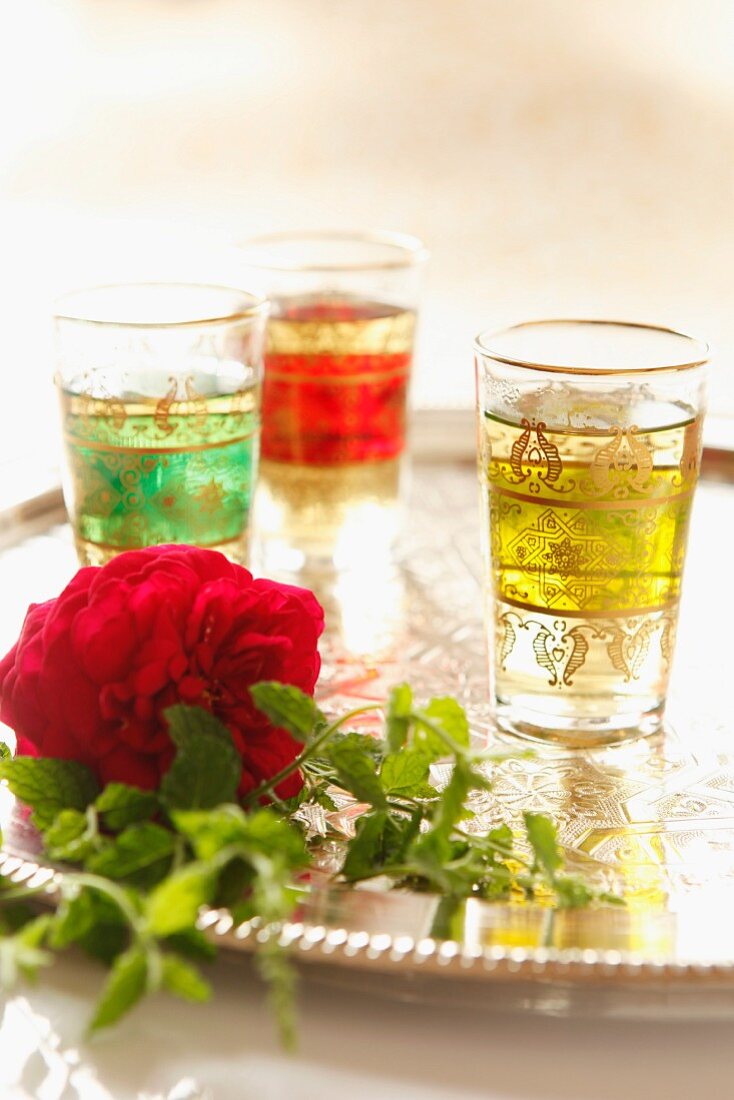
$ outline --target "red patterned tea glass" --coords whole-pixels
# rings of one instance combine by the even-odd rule
[[[405,470],[407,404],[416,322],[416,309],[426,252],[417,239],[391,234],[317,233],[260,237],[246,246],[247,274],[273,297],[273,311],[267,334],[264,389],[261,481],[256,504],[256,520],[264,567],[292,570],[321,561],[344,567],[389,551],[399,530],[401,489]]]

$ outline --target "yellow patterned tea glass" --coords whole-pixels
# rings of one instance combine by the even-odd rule
[[[267,306],[265,300],[232,288],[194,285],[134,284],[75,292],[58,303],[55,321],[57,344],[57,376],[66,459],[65,496],[80,562],[99,565],[123,550],[167,543],[186,543],[218,549],[240,563],[247,560],[249,522],[258,464],[262,359]]]
[[[498,333],[483,333],[476,341],[479,453],[491,687],[498,726],[510,732],[572,746],[603,744],[657,731],[661,725],[672,658],[689,521],[700,460],[707,345],[669,330],[642,325],[589,321],[550,321],[522,324]]]

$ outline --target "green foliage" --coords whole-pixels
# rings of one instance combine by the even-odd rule
[[[97,1004],[89,1029],[92,1032],[108,1027],[115,1023],[139,1001],[146,992],[148,981],[149,958],[142,946],[136,944],[114,960],[109,975]]]
[[[348,847],[342,870],[344,876],[349,882],[371,877],[377,870],[381,870],[383,864],[384,836],[388,815],[385,810],[362,815],[357,823],[356,834]]]
[[[188,809],[209,809],[234,798],[240,781],[241,761],[228,729],[212,715],[201,708],[178,705],[166,709],[165,715],[168,722],[170,735],[178,750],[174,761],[162,781],[160,793],[163,802],[169,810]]]
[[[60,811],[44,834],[44,841],[46,850],[51,859],[55,861],[82,862],[96,849],[99,839],[96,826],[96,819],[76,809],[65,809]]]
[[[191,964],[176,954],[171,953],[163,956],[162,962],[161,977],[162,986],[169,992],[185,1000],[197,1003],[205,1002],[211,998],[211,987]]]
[[[0,779],[5,779],[14,795],[33,810],[33,820],[37,827],[43,830],[51,824],[62,809],[84,811],[97,795],[99,788],[92,772],[84,765],[73,761],[19,756],[11,759],[6,758],[0,759]]]
[[[156,886],[147,899],[145,913],[147,925],[156,936],[168,936],[195,925],[200,910],[209,900],[213,893],[215,884],[213,869],[205,862],[192,862],[175,871]]]
[[[8,757],[0,745],[0,773],[17,797],[31,807],[49,858],[73,865],[63,873],[60,903],[54,913],[39,917],[23,901],[42,888],[0,883],[0,984],[9,988],[21,977],[33,977],[55,952],[76,945],[111,967],[90,1025],[92,1031],[113,1025],[146,994],[160,989],[193,1002],[206,1001],[212,991],[193,963],[208,961],[216,950],[197,926],[203,907],[228,905],[236,919],[255,917],[267,928],[289,920],[299,894],[298,875],[312,863],[314,845],[306,843],[295,812],[305,803],[316,803],[332,814],[346,797],[366,805],[350,841],[334,830],[344,850],[341,880],[354,884],[382,874],[395,885],[440,894],[432,935],[453,936],[464,898],[496,900],[519,894],[531,899],[539,887],[550,893],[559,909],[621,900],[595,892],[580,879],[562,873],[562,858],[553,821],[536,813],[524,814],[525,838],[533,859],[518,851],[512,830],[504,823],[485,834],[473,829],[472,795],[491,787],[490,769],[495,757],[472,749],[466,716],[455,699],[437,698],[418,708],[407,683],[394,688],[387,701],[384,740],[342,730],[359,710],[329,721],[309,697],[290,686],[269,682],[252,688],[253,701],[274,724],[289,731],[304,747],[296,759],[237,803],[241,762],[228,729],[203,709],[175,705],[165,713],[177,754],[157,793],[115,782],[100,790],[89,769],[69,761]],[[259,945],[258,961],[285,1044],[294,1041],[294,971],[274,935]],[[303,791],[287,805],[275,797],[275,790],[296,769],[304,778]],[[431,765],[439,760],[451,765],[448,780],[439,790],[431,781]]]
[[[423,791],[429,774],[429,764],[424,755],[420,751],[413,749],[402,749],[385,756],[380,772],[380,781],[383,791],[387,794],[398,794],[404,796],[416,795]]]
[[[128,825],[151,818],[158,808],[158,799],[155,792],[147,791],[121,783],[114,782],[107,785],[95,801],[95,807],[105,829],[115,832],[122,830]]]
[[[552,822],[546,816],[535,813],[525,812],[523,816],[528,839],[531,845],[535,859],[535,868],[544,872],[551,879],[562,865],[563,857],[558,847],[556,829]]]
[[[439,726],[445,736],[449,738],[455,747],[469,748],[470,738],[468,722],[464,710],[455,699],[449,697],[433,698],[422,713]],[[446,755],[446,743],[444,739],[443,755]]]
[[[136,886],[149,887],[164,878],[171,866],[176,845],[175,835],[168,829],[156,823],[145,821],[129,825],[114,838],[105,838],[104,846],[85,861],[86,868],[95,874],[104,876],[117,881],[124,881]]]
[[[378,776],[375,760],[364,748],[365,736],[357,733],[351,733],[331,745],[327,753],[328,758],[334,770],[334,777],[338,785],[349,791],[359,801],[366,802],[378,807],[386,805],[385,792]]]
[[[48,933],[52,918],[48,915],[42,915],[30,919],[17,930],[11,934],[0,935],[0,988],[13,989],[20,978],[34,980],[40,968],[50,964],[51,956],[41,948]]]
[[[297,740],[303,743],[309,740],[315,729],[324,724],[324,717],[312,697],[307,695],[292,685],[286,685],[276,682],[263,682],[252,687],[250,692],[257,708],[277,727],[285,729]]]
[[[386,718],[386,740],[390,751],[395,752],[404,746],[409,733],[413,704],[412,690],[408,684],[403,683],[395,687],[389,694]]]

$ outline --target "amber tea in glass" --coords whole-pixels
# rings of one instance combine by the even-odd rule
[[[641,325],[560,321],[527,324],[479,338],[476,347],[480,473],[491,681],[498,724],[508,731],[579,747],[607,743],[658,730],[661,725],[673,653],[688,529],[701,452],[705,345],[677,333]]]
[[[69,295],[59,303],[56,320],[58,356],[57,378],[66,458],[65,494],[79,558],[83,564],[101,564],[123,550],[165,543],[186,543],[218,549],[239,562],[247,561],[250,512],[258,465],[261,369],[266,305],[260,298],[230,288],[150,284],[98,288]]]
[[[258,271],[262,287],[274,300],[266,338],[261,475],[256,514],[264,564],[292,570],[319,561],[346,566],[389,550],[399,530],[401,489],[405,468],[408,390],[413,353],[420,272],[427,254],[415,240],[391,234],[316,233],[260,238],[246,246],[247,263]]]

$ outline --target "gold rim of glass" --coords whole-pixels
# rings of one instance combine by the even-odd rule
[[[429,251],[417,236],[389,231],[314,230],[299,232],[287,231],[256,236],[248,239],[241,246],[241,250],[246,257],[251,252],[253,257],[249,265],[260,269],[293,273],[302,272],[346,272],[388,270],[416,267],[428,260],[430,256]],[[267,248],[291,244],[296,245],[300,242],[311,244],[322,242],[326,245],[331,243],[376,246],[395,250],[395,258],[373,259],[359,259],[328,262],[313,262],[267,255]],[[263,250],[260,257],[255,256],[255,250]]]
[[[55,321],[113,328],[138,329],[186,329],[224,325],[232,325],[267,315],[270,303],[266,297],[232,286],[209,283],[152,281],[104,284],[81,288],[64,294],[55,301],[53,316]],[[218,292],[243,300],[242,308],[210,312],[202,310],[202,316],[160,320],[126,320],[113,317],[91,316],[83,310],[76,312],[68,307],[76,299],[92,298],[98,293],[118,291],[144,291],[148,289]]]
[[[662,372],[678,372],[706,365],[710,358],[710,347],[708,343],[691,335],[666,326],[629,321],[592,318],[547,318],[523,322],[497,329],[487,329],[479,333],[474,342],[474,351],[493,361],[512,366],[549,373],[595,376],[626,376]],[[688,343],[697,352],[690,360],[636,367],[608,367],[576,366],[548,363],[510,356],[505,353],[492,349],[490,341],[526,329],[552,325],[602,326],[652,332],[682,340]]]

